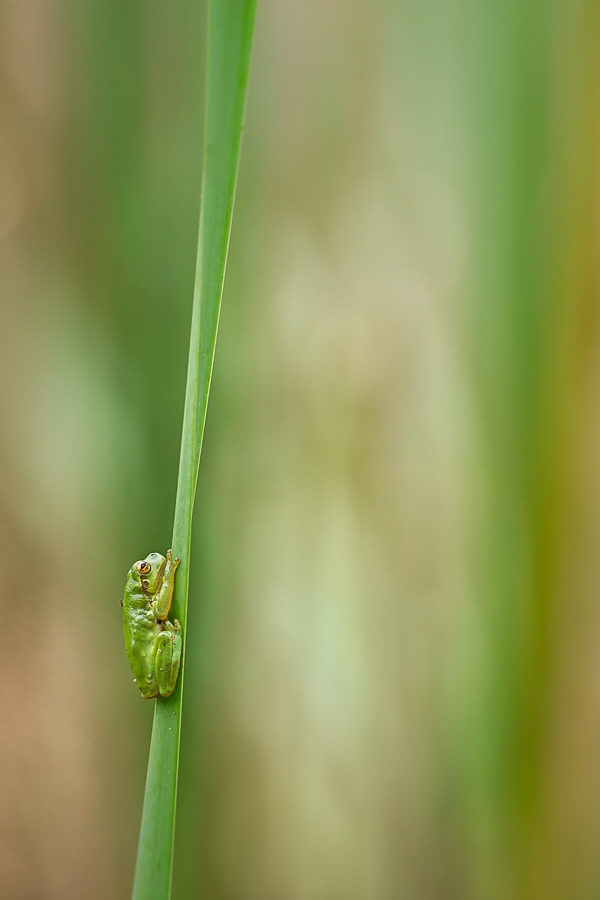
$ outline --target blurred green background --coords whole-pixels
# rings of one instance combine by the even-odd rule
[[[174,900],[586,900],[600,896],[600,7],[592,0],[260,0],[245,139],[197,505],[191,591]],[[130,895],[153,707],[139,698],[124,654],[118,598],[133,560],[170,546],[199,206],[205,3],[195,0],[0,0],[0,595],[5,613],[0,751],[0,895],[8,900],[116,900]]]

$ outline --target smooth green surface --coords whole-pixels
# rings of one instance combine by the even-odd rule
[[[176,571],[180,561],[169,549],[167,556],[154,552],[134,564],[129,571],[126,582],[123,601],[123,620],[126,651],[138,688],[145,699],[170,696],[175,688],[180,668],[182,645],[183,641],[181,625],[176,618],[173,623],[167,618],[171,607]]]
[[[173,537],[173,552],[182,559],[173,596],[172,613],[183,624],[185,640],[193,507],[214,356],[238,168],[256,4],[255,0],[213,0],[209,9],[205,144],[199,238],[182,440]],[[173,695],[156,701],[133,895],[134,900],[166,900],[170,894],[171,883],[184,667]]]

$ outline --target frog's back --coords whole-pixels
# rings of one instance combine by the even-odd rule
[[[148,696],[156,696],[158,688],[153,692],[155,686],[155,676],[152,670],[152,657],[156,632],[156,622],[152,611],[151,602],[129,573],[126,585],[123,607],[123,622],[126,651],[136,680],[143,693]],[[148,683],[148,675],[152,676]]]

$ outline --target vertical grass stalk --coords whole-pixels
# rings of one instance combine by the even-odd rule
[[[180,619],[186,635],[192,516],[214,356],[239,160],[255,14],[256,0],[210,0],[209,9],[203,178],[198,250],[181,450],[172,547],[181,562],[176,580],[171,616]],[[132,900],[168,900],[171,888],[184,665],[175,692],[169,697],[156,700],[139,845]]]

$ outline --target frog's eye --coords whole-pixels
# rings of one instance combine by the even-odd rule
[[[151,564],[146,561],[142,561],[137,564],[136,568],[140,574],[145,574],[149,573],[151,569]]]

